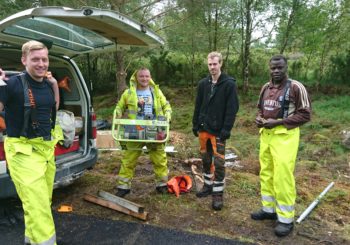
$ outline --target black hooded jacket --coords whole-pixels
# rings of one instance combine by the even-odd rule
[[[239,105],[236,86],[235,79],[223,73],[222,72],[216,84],[212,84],[212,77],[209,76],[199,81],[196,101],[193,119],[193,129],[196,131],[205,131],[219,137],[221,132],[222,133],[229,135],[234,123],[236,115],[239,109]]]

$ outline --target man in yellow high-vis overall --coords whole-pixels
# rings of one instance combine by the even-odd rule
[[[126,111],[128,119],[136,119],[143,120],[150,117],[159,119],[161,117],[169,121],[171,120],[171,106],[157,84],[156,85],[152,78],[149,69],[145,68],[140,68],[131,76],[129,89],[125,90],[117,104],[115,109],[116,115],[120,118]],[[165,150],[165,143],[127,142],[118,176],[117,196],[123,197],[131,192],[131,181],[133,179],[138,157],[142,154],[142,147],[146,145],[149,150],[149,155],[153,165],[156,182],[156,189],[158,192],[163,194],[168,192],[167,184],[168,176],[167,156]]]
[[[55,112],[58,107],[58,90],[57,81],[47,72],[49,63],[48,56],[48,49],[43,43],[35,41],[29,41],[22,46],[22,56],[21,60],[26,69],[25,73],[6,79],[3,71],[0,68],[0,78],[6,81],[7,85],[0,87],[0,112],[5,108],[6,116],[7,136],[5,139],[5,148],[6,158],[10,174],[16,188],[18,195],[21,200],[24,211],[25,229],[25,244],[43,244],[47,245],[56,244],[56,236],[54,223],[52,215],[51,206],[53,187],[56,167],[54,157],[54,148],[57,142],[63,138],[62,132],[60,128],[55,126]]]
[[[308,94],[304,86],[299,82],[288,78],[287,73],[287,61],[285,57],[281,55],[277,55],[272,57],[269,64],[271,80],[262,87],[258,104],[258,114],[255,121],[260,130],[260,152],[259,156],[261,169],[260,172],[260,177],[262,204],[262,209],[250,215],[253,220],[277,219],[277,224],[275,227],[275,234],[278,236],[286,236],[292,231],[293,227],[296,194],[294,174],[295,163],[299,144],[299,127],[310,120],[311,116],[311,106]]]

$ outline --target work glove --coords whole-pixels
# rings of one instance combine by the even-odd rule
[[[230,137],[230,131],[229,131],[222,129],[220,133],[219,138],[223,141],[224,141]]]
[[[121,119],[122,117],[122,112],[121,114],[120,110],[118,110],[114,113],[116,113],[115,116],[116,114],[116,119]],[[115,108],[115,110],[116,110],[116,109]]]
[[[198,137],[198,129],[197,128],[193,128],[192,131],[195,137]]]
[[[169,117],[165,116],[164,116],[158,116],[157,119],[159,121],[167,121],[169,124],[170,126],[171,122],[170,120]]]
[[[165,116],[158,116],[157,119],[159,121],[168,121],[167,117]]]

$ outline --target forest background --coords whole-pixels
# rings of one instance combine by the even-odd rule
[[[317,90],[324,88],[350,85],[350,44],[348,36],[350,29],[350,1],[346,0],[196,0],[83,0],[76,1],[61,0],[1,0],[0,19],[24,9],[39,6],[63,6],[75,8],[86,6],[115,10],[131,17],[152,29],[165,40],[165,46],[152,49],[133,48],[126,50],[121,49],[114,53],[93,56],[89,58],[90,66],[86,64],[86,57],[77,60],[84,74],[93,82],[94,91],[99,94],[113,90],[119,97],[133,71],[140,66],[146,66],[151,69],[154,80],[159,84],[174,87],[194,87],[199,79],[207,75],[207,68],[205,64],[207,52],[218,50],[224,55],[224,71],[235,77],[242,93],[247,94],[254,87],[259,87],[269,79],[267,66],[269,58],[274,54],[280,53],[286,55],[289,61],[289,75],[294,78]]]

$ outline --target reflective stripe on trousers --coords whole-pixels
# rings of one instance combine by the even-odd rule
[[[204,180],[204,184],[210,186],[214,185],[213,184],[213,180],[214,174],[210,173],[210,174],[203,173]]]
[[[224,189],[225,180],[224,182],[224,180],[222,181],[214,181],[213,186],[213,194],[218,193],[223,193]]]
[[[165,151],[165,145],[156,143],[152,144],[148,143],[142,143],[128,142],[126,145],[127,149],[141,149],[145,144],[149,150],[149,155],[153,165],[153,169],[155,174],[156,180],[156,186],[165,186],[168,180],[168,176],[167,157]],[[142,154],[142,150],[125,150],[120,169],[118,179],[118,188],[125,189],[131,189],[131,181],[134,175],[135,167],[136,169],[137,161],[138,157]]]
[[[294,221],[294,208],[296,196],[294,173],[295,164],[299,143],[299,128],[288,130],[283,126],[278,126],[272,129],[261,129],[260,133],[260,151],[259,156],[261,169],[260,171],[261,193],[263,210],[267,212],[277,212],[279,222],[290,223]]]
[[[13,138],[9,137],[5,139],[5,150],[9,169],[19,197],[21,199],[24,211],[25,229],[25,242],[32,244],[43,244],[47,245],[56,244],[56,239],[55,228],[51,210],[52,193],[56,167],[54,159],[54,146],[57,141],[43,141],[42,138],[30,139],[22,138]]]
[[[224,157],[225,153],[225,141],[221,141],[218,137],[207,132],[199,132],[200,151],[203,163],[203,170],[204,182],[206,185],[213,186],[213,193],[223,193],[224,189],[225,175],[225,166],[224,168],[225,161]]]
[[[49,245],[56,244],[56,234],[54,234],[51,238],[46,241],[40,242],[42,243],[37,243],[31,242],[30,238],[29,237],[25,237],[25,244],[38,245]]]

